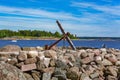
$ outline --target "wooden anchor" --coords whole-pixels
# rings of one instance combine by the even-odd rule
[[[51,45],[50,46],[46,45],[45,48],[45,49],[49,50],[50,49],[55,45],[61,41],[62,39],[66,39],[70,45],[73,50],[76,50],[76,48],[73,43],[69,37],[69,34],[71,33],[67,32],[66,34],[60,23],[58,22],[60,21],[56,21],[57,24],[61,31],[63,35],[63,37],[58,40]]]

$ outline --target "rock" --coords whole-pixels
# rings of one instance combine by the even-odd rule
[[[104,80],[104,79],[100,77],[99,78],[95,78],[92,80]]]
[[[37,65],[37,70],[41,70],[46,68],[43,61],[38,61],[36,65]]]
[[[20,54],[18,55],[18,59],[19,61],[23,61],[27,59],[27,52],[25,51],[24,51],[20,52]]]
[[[39,52],[37,57],[39,57],[39,60],[43,60],[45,58],[44,53],[45,52]]]
[[[75,62],[76,61],[74,56],[72,55],[74,54],[70,54],[65,56],[68,56],[68,60],[72,62]]]
[[[36,48],[34,47],[23,47],[22,50],[25,51],[36,51]]]
[[[36,71],[32,71],[32,76],[34,80],[40,80],[41,77],[40,72]]]
[[[120,52],[116,54],[116,59],[120,61]]]
[[[68,67],[66,63],[60,60],[56,60],[55,65],[55,67],[63,69],[67,69]]]
[[[103,63],[102,62],[102,60],[101,56],[96,56],[95,58],[95,62],[99,64]]]
[[[76,61],[72,64],[77,67],[81,67],[81,59],[79,57],[75,57]]]
[[[114,76],[108,75],[106,78],[106,80],[119,80]]]
[[[22,65],[21,68],[22,71],[29,71],[35,69],[36,69],[36,64],[35,63],[33,64]]]
[[[104,66],[108,66],[113,65],[109,60],[105,59],[103,59],[102,63]]]
[[[51,59],[49,64],[51,68],[52,67],[55,67],[55,64],[56,60],[55,59]]]
[[[93,61],[95,59],[89,58],[91,57],[87,57],[83,59],[81,59],[81,63],[86,64],[87,64]]]
[[[22,65],[24,65],[24,62],[19,62],[21,63],[17,63],[16,66],[20,68],[21,68]]]
[[[48,67],[50,62],[50,58],[44,58],[44,64],[47,68]]]
[[[5,62],[9,59],[7,57],[0,57],[0,62]]]
[[[42,80],[50,80],[51,78],[51,73],[43,73],[43,75]]]
[[[117,72],[115,67],[110,66],[109,68],[108,66],[108,71],[109,71],[111,75],[117,77]]]
[[[26,64],[30,64],[38,62],[37,61],[37,59],[35,58],[28,58],[30,59],[27,59],[23,62]]]
[[[19,46],[15,45],[6,45],[8,46],[4,46],[4,47],[0,49],[1,52],[17,52],[21,51],[21,48]]]
[[[120,61],[117,61],[115,64],[115,65],[120,66]]]
[[[53,77],[57,77],[58,79],[59,80],[66,80],[67,78],[65,73],[66,72],[60,69],[61,68],[56,68],[55,72],[53,73]]]
[[[95,67],[94,69],[91,65],[84,65],[83,67],[86,73],[89,75],[95,71]]]
[[[14,65],[19,62],[18,61],[16,58],[14,58],[9,60],[6,62],[12,65]]]
[[[80,79],[78,80],[93,80],[89,78],[89,76],[84,73],[82,73]]]
[[[117,59],[113,57],[109,57],[108,60],[113,63],[113,64],[117,62]]]
[[[26,78],[26,80],[34,80],[30,74],[26,73],[24,73],[24,75]]]
[[[112,54],[107,54],[106,53],[105,58],[109,60],[110,62],[115,63],[117,60],[116,56]]]
[[[67,64],[69,68],[70,66],[70,68],[74,66],[72,63],[72,62],[69,61]]]
[[[5,57],[9,58],[10,56],[10,54],[6,52],[0,52],[0,57]]]
[[[53,76],[51,80],[58,80],[58,78],[54,77]]]
[[[27,55],[29,59],[30,58],[34,58],[38,56],[38,52],[36,51],[29,51]]]
[[[99,56],[101,53],[102,52],[98,49],[95,49],[93,52],[95,56]]]
[[[79,80],[79,76],[80,76],[79,72],[79,68],[78,67],[74,67],[72,68],[66,72],[66,75],[68,79],[75,80]]]
[[[17,68],[9,64],[5,63],[0,63],[0,80],[26,80],[26,79],[22,72]]]
[[[44,53],[45,57],[55,59],[57,59],[57,53],[53,50],[46,50]]]
[[[97,72],[95,72],[89,76],[93,79],[99,77],[99,73]]]
[[[43,49],[45,48],[38,46],[36,47],[37,51],[40,51],[45,50]]]
[[[84,50],[80,50],[81,56],[81,58],[84,58],[88,56],[88,53]]]
[[[55,67],[50,67],[48,68],[43,68],[41,71],[44,73],[51,73],[52,75],[53,71],[54,73]]]
[[[99,49],[103,52],[101,53],[107,53],[107,49],[105,48],[103,48]]]

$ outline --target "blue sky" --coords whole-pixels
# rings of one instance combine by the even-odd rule
[[[56,23],[55,24],[56,20],[59,20],[64,28],[65,30],[77,35],[78,36],[86,36],[105,37],[120,37],[120,0],[0,0],[0,29],[4,29],[19,30],[29,29],[33,30],[37,29],[38,30],[43,30],[55,32],[56,31],[60,31]]]

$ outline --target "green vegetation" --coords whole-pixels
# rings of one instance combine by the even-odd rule
[[[28,37],[26,38],[36,37],[45,38],[43,37],[50,38],[48,37],[58,38],[63,37],[61,36],[63,35],[56,31],[55,33],[54,33],[46,31],[34,30],[20,30],[16,31],[8,30],[0,30],[0,38],[11,37],[15,37],[13,36],[18,37]],[[69,35],[71,39],[76,39],[76,37],[72,34]]]

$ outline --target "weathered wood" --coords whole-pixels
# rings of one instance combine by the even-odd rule
[[[74,51],[75,49],[76,51],[76,48],[71,40],[67,35],[66,38],[66,39]],[[56,21],[56,22],[58,25],[60,29],[64,36],[66,34],[64,30],[59,22],[60,21]]]
[[[58,40],[50,46],[49,47],[48,49],[50,49],[55,45],[61,41],[61,40],[65,38],[70,34],[68,33],[64,34],[64,36],[60,39]]]

